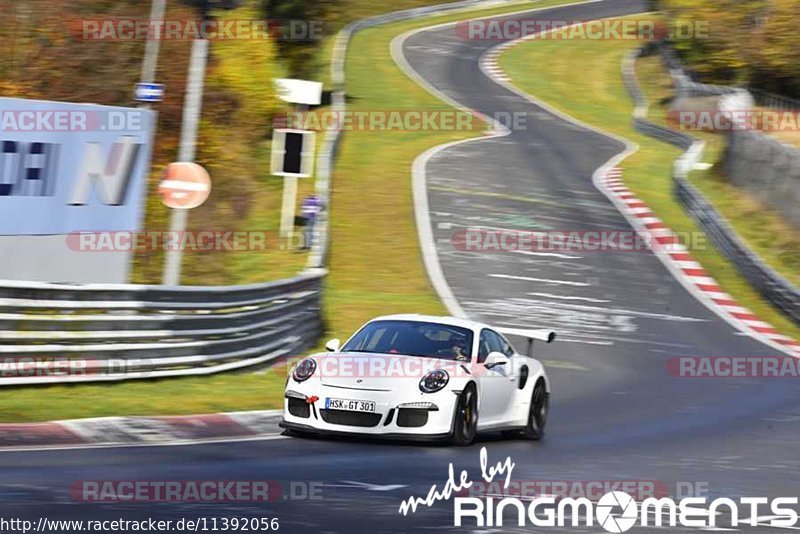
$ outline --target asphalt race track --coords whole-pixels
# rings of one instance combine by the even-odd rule
[[[538,348],[552,379],[554,392],[546,439],[536,444],[487,436],[469,448],[290,438],[172,447],[148,447],[5,453],[0,456],[0,515],[36,520],[43,515],[50,519],[278,517],[282,532],[386,532],[437,531],[452,529],[452,504],[443,501],[404,517],[397,513],[401,501],[411,495],[424,497],[432,484],[444,485],[450,461],[457,471],[467,468],[473,480],[480,479],[479,451],[485,445],[491,463],[511,457],[515,464],[513,480],[659,480],[672,489],[678,481],[707,484],[709,496],[797,496],[800,479],[800,389],[795,379],[693,379],[670,377],[665,368],[667,359],[678,356],[776,356],[775,350],[737,332],[689,295],[650,252],[586,252],[562,257],[499,253],[470,254],[452,248],[453,232],[478,226],[488,229],[627,230],[630,225],[590,182],[593,171],[623,148],[621,144],[558,118],[491,81],[479,70],[479,57],[497,42],[460,40],[451,26],[416,33],[405,40],[402,51],[411,67],[432,85],[461,104],[491,116],[498,112],[525,112],[531,115],[527,130],[453,146],[433,156],[427,168],[430,209],[440,260],[448,283],[469,316],[505,326],[550,327],[558,331],[562,341]],[[236,502],[213,504],[81,503],[70,498],[69,487],[80,480],[254,480],[278,480],[285,493],[291,481],[313,483],[319,492],[314,498],[280,498],[269,504]],[[630,14],[648,9],[644,2],[621,0],[556,8],[536,16],[562,20]],[[508,531],[551,532],[559,529],[504,527]],[[598,526],[563,528],[570,531],[604,532]],[[764,526],[736,530],[773,532],[780,529]]]

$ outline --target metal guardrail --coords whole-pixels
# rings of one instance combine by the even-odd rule
[[[797,112],[800,108],[800,100],[772,93],[762,90],[754,88],[748,88],[748,90],[753,97],[755,102],[758,106],[774,110]]]
[[[767,264],[746,245],[729,223],[688,179],[688,175],[702,154],[703,143],[689,135],[651,122],[646,119],[647,102],[638,83],[634,67],[636,58],[654,51],[660,52],[673,77],[678,95],[687,96],[736,96],[745,91],[739,88],[717,86],[693,82],[681,67],[673,52],[665,46],[654,47],[647,45],[632,52],[626,59],[623,71],[625,85],[637,108],[633,121],[635,129],[647,135],[681,148],[685,151],[675,162],[673,169],[674,194],[690,216],[704,231],[717,248],[730,260],[744,278],[762,295],[796,323],[800,324],[800,291]]]
[[[87,285],[79,286],[22,282],[4,282],[0,289],[0,385],[15,385],[118,380],[209,374],[270,362],[281,357],[298,353],[314,344],[323,331],[320,307],[321,286],[325,271],[320,269],[290,279],[256,285],[221,287],[167,287],[136,285]]]

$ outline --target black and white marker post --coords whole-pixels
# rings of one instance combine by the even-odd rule
[[[285,128],[274,129],[273,135],[270,174],[283,177],[283,193],[279,234],[282,243],[288,243],[294,228],[298,179],[312,176],[315,147],[315,132],[308,130]],[[321,104],[322,83],[293,79],[276,79],[275,84],[281,99],[296,105],[296,111],[301,113],[307,110],[308,106]]]

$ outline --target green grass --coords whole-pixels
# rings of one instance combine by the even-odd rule
[[[133,381],[109,384],[69,385],[3,388],[0,392],[0,423],[10,423],[110,416],[117,415],[180,415],[198,413],[215,413],[225,411],[274,409],[282,407],[281,397],[286,375],[286,367],[282,365],[258,374],[227,374],[204,377],[194,377],[154,380]]]
[[[361,323],[378,314],[406,312],[441,313],[446,312],[429,284],[422,262],[415,228],[411,192],[411,165],[416,156],[432,146],[467,136],[462,132],[345,132],[332,184],[332,246],[329,260],[330,274],[324,296],[324,310],[330,337],[348,337]],[[284,368],[259,374],[243,373],[153,381],[134,381],[110,384],[40,387],[20,387],[0,389],[0,422],[16,422],[121,415],[165,415],[272,408],[280,406],[285,378]],[[566,3],[571,0],[547,0],[539,2],[522,2],[488,10],[462,12],[371,29],[357,34],[351,44],[347,65],[349,107],[354,110],[447,109],[445,105],[408,78],[393,62],[388,48],[392,38],[410,29],[479,15],[489,15]],[[279,201],[279,190],[273,184],[260,193],[261,202]],[[300,196],[311,191],[312,180],[301,181]],[[251,266],[242,266],[241,276],[246,279]],[[380,5],[389,10],[400,9],[401,5]],[[274,219],[255,224],[275,225]]]
[[[672,229],[681,234],[701,231],[672,196],[671,164],[680,153],[678,149],[638,133],[632,127],[631,115],[633,105],[622,82],[621,63],[625,54],[641,43],[631,40],[615,40],[595,41],[537,40],[524,42],[501,55],[499,63],[517,86],[569,115],[635,142],[640,146],[640,150],[623,162],[625,183]],[[787,335],[800,339],[800,329],[767,302],[742,278],[731,264],[706,240],[708,246],[693,249],[692,254],[719,283],[724,290],[732,295],[742,304]]]

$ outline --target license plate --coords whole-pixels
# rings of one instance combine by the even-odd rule
[[[325,407],[327,409],[367,412],[376,412],[376,405],[374,401],[351,400],[347,399],[330,398],[326,398]]]

